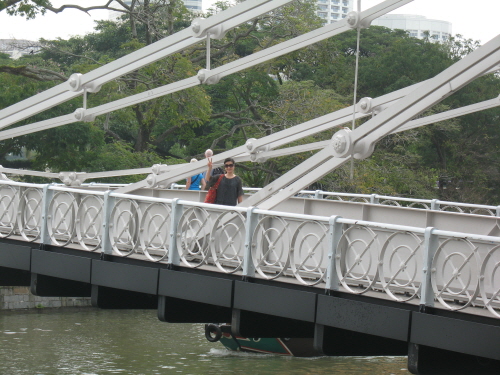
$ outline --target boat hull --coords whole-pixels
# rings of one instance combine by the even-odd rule
[[[219,341],[226,349],[234,351],[279,355],[285,356],[306,357],[321,356],[322,353],[314,349],[313,342],[313,338],[247,338],[233,335],[229,325],[220,325],[211,324],[206,326],[206,336],[209,341],[214,342]]]

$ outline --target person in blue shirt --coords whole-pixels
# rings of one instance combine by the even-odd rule
[[[188,177],[186,181],[186,189],[189,190],[205,190],[206,182],[204,177],[204,173],[200,173],[191,177]],[[192,163],[197,161],[197,159],[193,158],[190,162]]]

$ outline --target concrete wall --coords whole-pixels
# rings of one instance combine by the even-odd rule
[[[37,308],[48,308],[71,307],[80,307],[91,306],[91,302],[90,298],[72,297],[41,297],[30,294],[29,287],[17,287],[13,286],[5,287],[0,286],[0,310],[32,309]]]

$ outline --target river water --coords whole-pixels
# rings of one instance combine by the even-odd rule
[[[298,358],[231,352],[224,349],[220,343],[209,343],[204,336],[203,324],[170,324],[158,321],[155,310],[103,310],[91,308],[72,309],[45,309],[25,311],[0,311],[0,375],[82,375],[129,374],[139,375],[160,374],[229,374],[318,375],[322,374],[363,375],[408,375],[406,357],[332,357]]]

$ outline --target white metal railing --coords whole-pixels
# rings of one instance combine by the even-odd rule
[[[59,185],[41,185],[0,181],[0,238],[21,236],[25,241],[71,247],[121,256],[130,256],[187,267],[214,266],[220,272],[287,282],[295,280],[305,285],[360,294],[379,292],[398,302],[415,301],[423,305],[432,306],[436,303],[442,308],[457,311],[471,306],[486,308],[495,318],[500,318],[500,237],[444,231],[434,228],[423,228],[355,220],[334,216],[317,216],[265,210],[257,208],[229,207],[176,199],[168,199],[70,188]]]
[[[391,206],[416,208],[450,212],[468,213],[473,214],[500,217],[500,206],[472,204],[466,203],[446,201],[435,199],[420,199],[390,196],[375,194],[357,194],[351,193],[331,192],[319,190],[302,190],[296,196],[305,198],[326,199],[340,201],[376,204]],[[243,191],[251,194],[260,191],[262,188],[257,188],[243,187]],[[170,185],[170,189],[176,190],[183,189],[187,186],[174,183]]]

